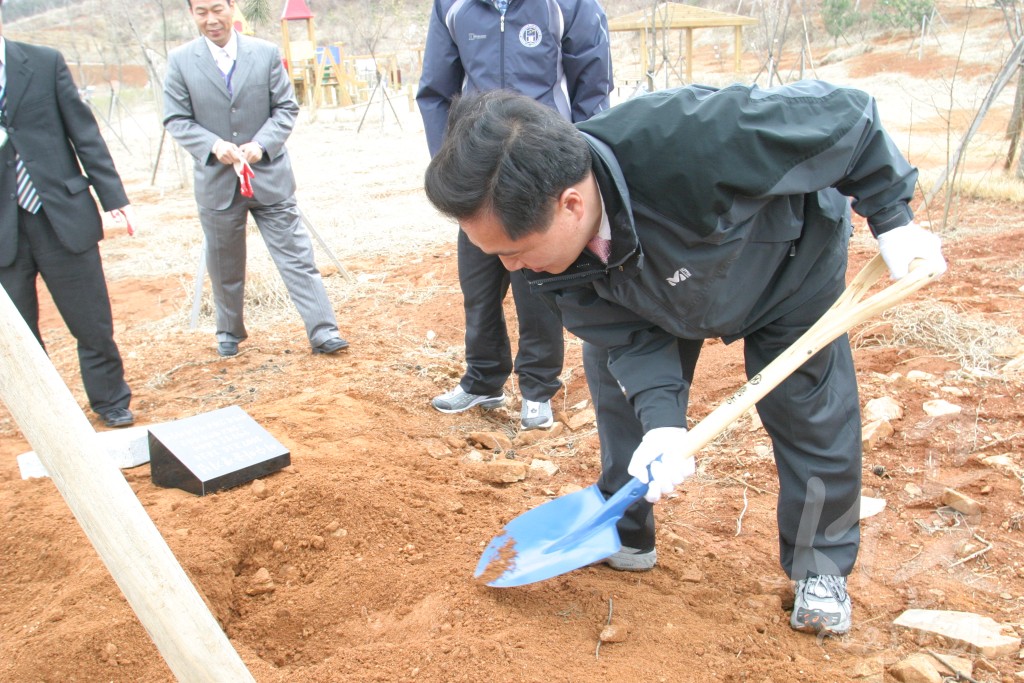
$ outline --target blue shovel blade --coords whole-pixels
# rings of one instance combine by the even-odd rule
[[[596,485],[545,503],[511,520],[500,535],[491,540],[478,563],[474,576],[493,587],[510,587],[524,585],[551,578],[604,559],[618,551],[621,545],[616,525],[628,507],[646,492],[647,485],[634,478],[607,501]]]

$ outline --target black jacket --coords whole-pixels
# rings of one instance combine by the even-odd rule
[[[16,256],[17,220],[15,150],[20,154],[43,204],[44,210],[62,244],[72,253],[81,253],[94,246],[103,238],[102,221],[89,187],[93,187],[105,210],[120,209],[129,203],[108,149],[88,104],[82,101],[63,57],[58,51],[49,48],[6,40],[7,75],[6,96],[6,122],[10,139],[0,152],[0,265],[9,266]]]
[[[676,338],[737,340],[799,306],[845,267],[850,229],[848,195],[876,234],[908,223],[916,174],[881,127],[874,99],[863,92],[814,81],[805,81],[769,90],[743,86],[715,89],[697,86],[657,92],[630,100],[577,125],[592,146],[594,170],[612,226],[612,253],[607,266],[587,251],[562,275],[526,272],[533,288],[559,308],[566,328],[584,340],[608,349],[611,371],[629,396],[646,430],[661,426],[683,426],[688,389],[679,376]]]

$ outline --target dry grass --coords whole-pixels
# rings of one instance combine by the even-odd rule
[[[991,171],[965,173],[957,175],[954,191],[956,199],[972,199],[991,200],[1024,204],[1024,182],[1010,173]],[[922,188],[931,188],[939,174],[935,172],[922,172],[919,183]],[[940,210],[943,204],[946,188],[932,200],[933,211]],[[938,216],[933,216],[934,221]]]
[[[1024,203],[1024,181],[1010,174],[976,173],[959,175],[956,188],[959,194],[963,197]]]
[[[177,275],[181,286],[180,304],[175,313],[163,319],[148,324],[155,329],[188,327],[191,318],[194,295],[195,277],[201,245],[201,233],[197,226],[193,237],[185,238],[169,231],[165,237],[147,237],[153,247],[137,252],[145,255],[145,263],[135,258],[129,263],[118,262],[112,269],[107,261],[108,276],[122,267],[134,273],[144,272],[152,276]],[[279,323],[295,322],[298,315],[280,275],[256,230],[250,227],[247,243],[247,260],[244,304],[247,325],[268,329]],[[353,296],[357,288],[355,283],[337,274],[323,278],[329,299],[336,304]],[[204,288],[199,310],[198,325],[200,329],[212,328],[214,324],[213,300],[210,294],[208,276],[204,275]],[[317,244],[317,265],[330,272],[336,271]],[[182,275],[182,266],[189,263],[190,275]]]
[[[1020,333],[1011,327],[995,324],[966,315],[945,304],[919,302],[896,307],[885,313],[882,318],[891,325],[891,334],[877,334],[878,328],[872,326],[870,336],[855,336],[853,340],[855,346],[877,345],[882,346],[924,347],[951,361],[959,363],[963,370],[974,375],[995,376],[1008,359],[1001,351],[1007,348],[1007,340],[1020,339]]]

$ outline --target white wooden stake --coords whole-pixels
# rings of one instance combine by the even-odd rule
[[[255,683],[252,677],[120,472],[102,451],[96,433],[6,293],[0,288],[0,395],[74,515],[176,678],[184,683],[205,683],[210,682]]]

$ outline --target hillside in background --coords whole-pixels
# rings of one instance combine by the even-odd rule
[[[5,31],[13,38],[59,47],[71,61],[108,64],[145,64],[142,47],[164,56],[172,47],[197,35],[184,0],[6,0],[4,9]],[[743,31],[744,50],[767,60],[773,52],[800,52],[803,48],[822,55],[835,47],[852,47],[883,34],[913,34],[921,29],[918,14],[923,13],[929,21],[946,22],[942,15],[934,12],[933,0],[879,0],[878,7],[900,7],[905,16],[882,20],[872,2],[829,0],[805,3],[710,0],[691,4],[708,9],[753,17],[760,23]],[[313,13],[318,45],[343,44],[348,55],[419,50],[425,42],[427,22],[431,4],[428,0],[306,0]],[[283,40],[279,18],[285,4],[282,0],[268,2],[270,21],[251,24],[255,35],[279,43]],[[609,18],[659,6],[650,0],[612,0],[602,3]],[[695,42],[731,51],[732,29],[696,30]],[[682,43],[678,32],[647,44],[653,62],[668,52],[677,53]],[[626,61],[637,60],[640,43],[631,38]],[[1001,6],[1015,11],[1014,2]],[[305,28],[294,25],[292,35]]]

